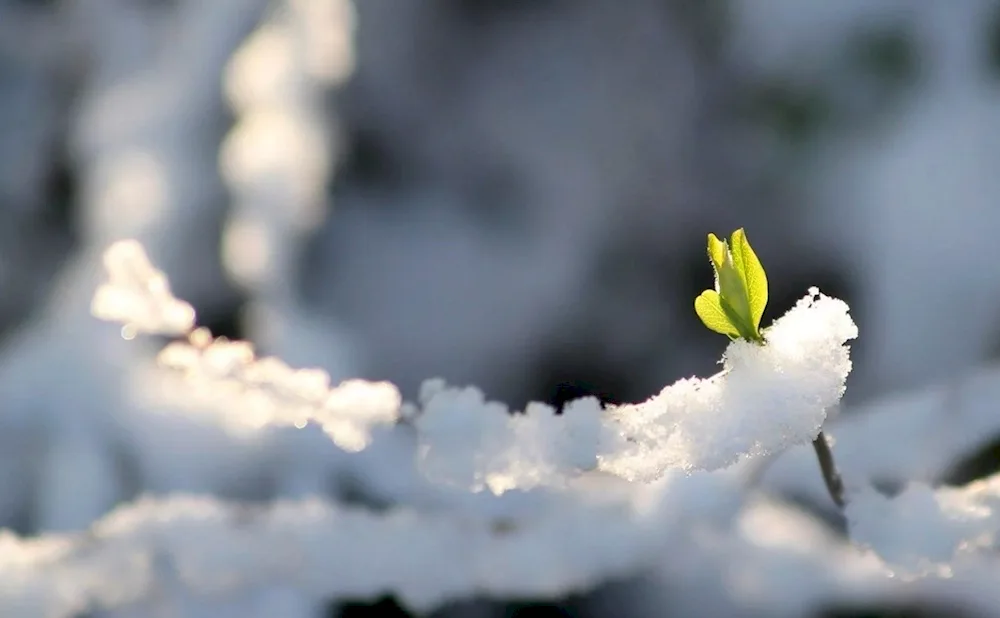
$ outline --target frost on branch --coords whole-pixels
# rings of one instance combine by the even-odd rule
[[[92,301],[91,310],[94,315],[103,320],[121,322],[129,329],[152,334],[177,335],[186,334],[194,326],[195,312],[188,303],[176,299],[171,292],[166,276],[150,263],[142,246],[136,240],[124,240],[115,243],[106,250],[103,260],[109,277],[109,282],[99,287]]]
[[[269,426],[295,426],[300,428],[311,422],[317,423],[344,451],[362,450],[370,441],[369,431],[373,425],[388,425],[397,421],[401,401],[398,389],[390,383],[349,380],[331,389],[328,373],[319,369],[294,369],[275,357],[257,358],[249,343],[210,339],[210,335],[200,329],[186,341],[170,343],[158,356],[158,365],[171,370],[183,380],[183,384],[172,383],[171,376],[164,376],[161,393],[169,401],[170,393],[183,392],[183,397],[175,405],[210,411],[220,423],[232,429],[257,429]]]
[[[158,364],[172,372],[155,376],[154,389],[159,403],[187,410],[211,413],[222,424],[232,429],[256,429],[270,425],[303,427],[310,422],[318,423],[337,445],[348,451],[359,451],[369,443],[371,427],[395,423],[400,409],[400,394],[394,385],[384,382],[347,381],[331,389],[327,373],[317,369],[293,369],[276,357],[258,358],[249,343],[214,339],[205,328],[193,329],[195,314],[190,305],[173,297],[165,275],[151,265],[141,245],[132,239],[114,243],[103,256],[110,280],[99,288],[93,300],[92,311],[97,318],[122,322],[126,327],[142,332],[186,336],[167,345],[158,356]]]
[[[616,407],[610,413],[619,425],[627,447],[602,455],[601,468],[632,480],[649,480],[674,467],[713,470],[727,467],[743,457],[766,455],[815,439],[829,413],[843,396],[851,364],[847,342],[858,335],[845,302],[825,296],[812,287],[807,296],[763,333],[767,344],[761,346],[741,340],[732,341],[725,352],[723,371],[709,378],[680,380],[646,402]]]

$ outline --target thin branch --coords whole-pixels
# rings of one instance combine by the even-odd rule
[[[839,507],[843,508],[846,504],[844,496],[844,488],[843,483],[834,461],[832,452],[822,430],[813,442],[813,445],[816,452],[823,478],[829,493],[835,504]]]

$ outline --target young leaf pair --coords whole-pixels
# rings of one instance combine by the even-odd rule
[[[708,234],[708,253],[715,275],[715,289],[702,292],[695,300],[695,310],[701,320],[709,329],[728,336],[732,339],[739,337],[749,341],[764,343],[759,327],[768,298],[767,279],[763,268],[741,228],[733,232],[728,242],[720,239],[713,234]]]

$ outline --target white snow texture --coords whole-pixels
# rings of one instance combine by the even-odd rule
[[[5,530],[0,539],[0,615],[68,617],[97,607],[107,616],[184,615],[315,615],[325,603],[343,599],[374,599],[389,593],[414,612],[428,612],[450,601],[481,597],[554,598],[634,574],[644,574],[645,592],[628,600],[630,616],[660,615],[662,583],[692,582],[691,593],[672,596],[672,606],[735,613],[754,608],[777,616],[794,616],[832,597],[845,602],[912,596],[905,582],[920,579],[923,593],[981,608],[998,600],[996,538],[1000,477],[942,491],[914,484],[892,500],[868,490],[852,490],[847,511],[850,540],[836,540],[816,520],[747,486],[739,460],[751,462],[811,442],[839,402],[850,367],[848,342],[858,335],[845,303],[813,290],[765,332],[765,346],[733,340],[725,352],[722,371],[710,378],[680,380],[646,402],[603,409],[595,398],[570,402],[561,416],[538,402],[515,414],[474,388],[453,388],[438,380],[426,381],[417,403],[403,402],[394,385],[353,380],[332,387],[325,371],[293,368],[273,357],[257,357],[250,343],[222,340],[195,326],[189,304],[174,298],[164,274],[152,266],[137,240],[112,243],[104,255],[108,278],[94,296],[94,314],[122,322],[134,333],[173,333],[146,382],[146,405],[195,417],[248,440],[278,438],[280,428],[302,433],[302,446],[319,431],[326,447],[290,450],[285,463],[301,475],[320,474],[336,452],[352,458],[349,465],[390,501],[387,510],[341,504],[301,484],[301,497],[256,504],[197,494],[146,495],[116,508],[84,530],[23,538]],[[727,564],[722,595],[704,597],[704,586]],[[955,591],[977,590],[970,601]]]
[[[612,413],[629,445],[601,455],[602,468],[628,478],[650,480],[669,467],[714,470],[734,464],[740,457],[768,455],[814,439],[844,393],[851,364],[846,343],[858,335],[845,302],[824,296],[813,287],[807,296],[763,333],[767,344],[760,346],[738,339],[730,343],[723,360],[724,370],[709,379],[686,379],[669,386],[645,403],[617,407]]]
[[[350,380],[367,351],[296,300],[290,271],[325,211],[329,177],[343,153],[325,93],[353,70],[353,6],[346,0],[184,0],[172,3],[81,0],[59,4],[66,26],[34,48],[85,47],[88,70],[71,121],[70,150],[79,178],[80,256],[68,263],[47,311],[7,347],[0,369],[0,510],[9,522],[30,510],[39,533],[0,532],[0,618],[315,617],[340,600],[374,600],[391,593],[408,610],[425,613],[472,597],[554,599],[616,581],[628,581],[607,616],[815,616],[833,604],[907,603],[1000,618],[1000,474],[958,487],[938,486],[957,457],[984,448],[1000,429],[998,369],[834,417],[851,367],[849,344],[859,334],[845,303],[813,290],[765,331],[766,346],[732,341],[715,376],[680,380],[645,402],[604,408],[592,397],[570,402],[561,415],[539,402],[515,412],[477,389],[428,380],[412,403],[391,383]],[[997,289],[954,248],[954,238],[988,239],[995,229],[990,146],[996,142],[995,83],[972,79],[981,40],[971,36],[993,3],[979,0],[963,11],[946,3],[737,1],[736,55],[762,74],[819,75],[814,55],[830,51],[859,14],[906,15],[933,37],[924,97],[905,109],[891,136],[877,130],[825,153],[839,171],[817,197],[828,217],[815,224],[856,255],[871,301],[873,363],[894,385],[921,383],[934,364],[958,366],[981,352]],[[342,241],[365,267],[342,278],[342,303],[362,295],[370,348],[390,359],[401,336],[436,367],[508,365],[524,341],[547,329],[584,280],[582,254],[609,228],[607,183],[631,189],[643,180],[632,154],[635,142],[609,143],[604,108],[621,114],[606,82],[577,95],[589,111],[570,123],[558,96],[540,106],[535,91],[551,82],[551,65],[521,61],[550,46],[550,31],[519,30],[517,55],[497,54],[498,71],[471,75],[478,135],[530,169],[548,208],[533,209],[540,234],[527,246],[484,243],[474,234],[454,234],[466,220],[444,213],[386,222],[379,242],[351,225]],[[833,513],[810,443],[821,429],[831,440],[848,492],[843,535],[782,495]],[[227,280],[253,298],[248,329],[273,357],[195,326],[230,301]],[[0,147],[14,153],[0,183],[32,182],[50,130],[13,128]],[[704,96],[677,78],[651,113],[669,134],[692,119]],[[640,3],[586,10],[566,30],[582,40],[609,14],[654,27]],[[451,132],[422,130],[420,157],[465,174]],[[527,125],[497,122],[510,98],[490,99],[517,81],[533,112]],[[452,321],[429,301],[472,286],[473,318]],[[419,99],[421,70],[382,78],[393,93]],[[5,8],[1,37],[13,49],[35,34]],[[370,15],[415,12],[420,0],[355,3]],[[633,49],[647,71],[686,73],[679,61]],[[411,40],[368,20],[391,54],[410,54]],[[427,270],[443,274],[400,303],[398,283]],[[677,226],[651,225],[640,207],[614,219],[639,221],[659,243]],[[228,105],[236,122],[221,145],[212,130]],[[581,72],[610,52],[600,45],[578,60]],[[669,139],[669,157],[691,158],[680,137]],[[30,114],[56,126],[54,111],[24,104]],[[430,326],[408,334],[407,314],[422,315]],[[529,272],[514,288],[482,284]],[[976,218],[941,218],[941,202]],[[968,320],[949,319],[959,306],[976,309]],[[161,350],[142,333],[174,338]],[[30,191],[18,190],[12,202],[37,203]],[[121,324],[121,338],[100,323],[93,316]],[[940,326],[914,337],[913,323]],[[629,121],[645,127],[646,114],[628,113]],[[892,497],[871,487],[897,483]],[[673,40],[652,28],[645,38]],[[912,238],[930,248],[915,256]],[[923,303],[930,288],[941,302]]]
[[[561,414],[537,402],[515,415],[474,388],[450,388],[438,379],[425,382],[419,405],[404,404],[392,384],[348,381],[332,388],[323,370],[295,370],[276,358],[257,358],[249,343],[214,339],[205,328],[194,328],[191,306],[173,297],[164,274],[151,265],[137,240],[114,242],[104,254],[109,281],[98,288],[92,307],[96,316],[121,322],[134,331],[178,336],[158,354],[158,403],[210,419],[226,430],[246,435],[280,426],[321,428],[330,439],[329,448],[350,452],[377,449],[379,439],[408,432],[415,477],[433,508],[399,505],[382,513],[337,505],[317,496],[253,507],[202,496],[145,497],[116,509],[84,532],[24,539],[5,532],[0,543],[0,614],[7,616],[67,616],[93,606],[139,615],[162,602],[221,597],[273,585],[293,591],[306,607],[337,598],[370,598],[390,591],[412,610],[428,611],[447,601],[481,594],[552,597],[659,564],[664,542],[678,532],[671,522],[704,511],[728,520],[740,494],[728,476],[687,475],[693,469],[713,470],[812,440],[840,398],[850,366],[847,342],[858,334],[845,305],[814,290],[768,330],[764,347],[734,340],[727,349],[723,371],[707,380],[683,380],[646,402],[604,411],[595,398],[572,401]],[[602,478],[601,469],[624,479]],[[651,484],[626,482],[664,478]]]

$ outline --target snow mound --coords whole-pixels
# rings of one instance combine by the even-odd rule
[[[724,354],[723,371],[707,379],[690,378],[678,381],[644,403],[620,406],[609,412],[619,426],[625,446],[601,457],[601,468],[634,481],[658,478],[667,468],[716,470],[730,466],[745,457],[768,455],[814,439],[844,393],[846,379],[851,369],[848,342],[859,334],[844,302],[824,295],[813,289],[764,333],[767,345],[761,346],[740,340],[732,341]]]

